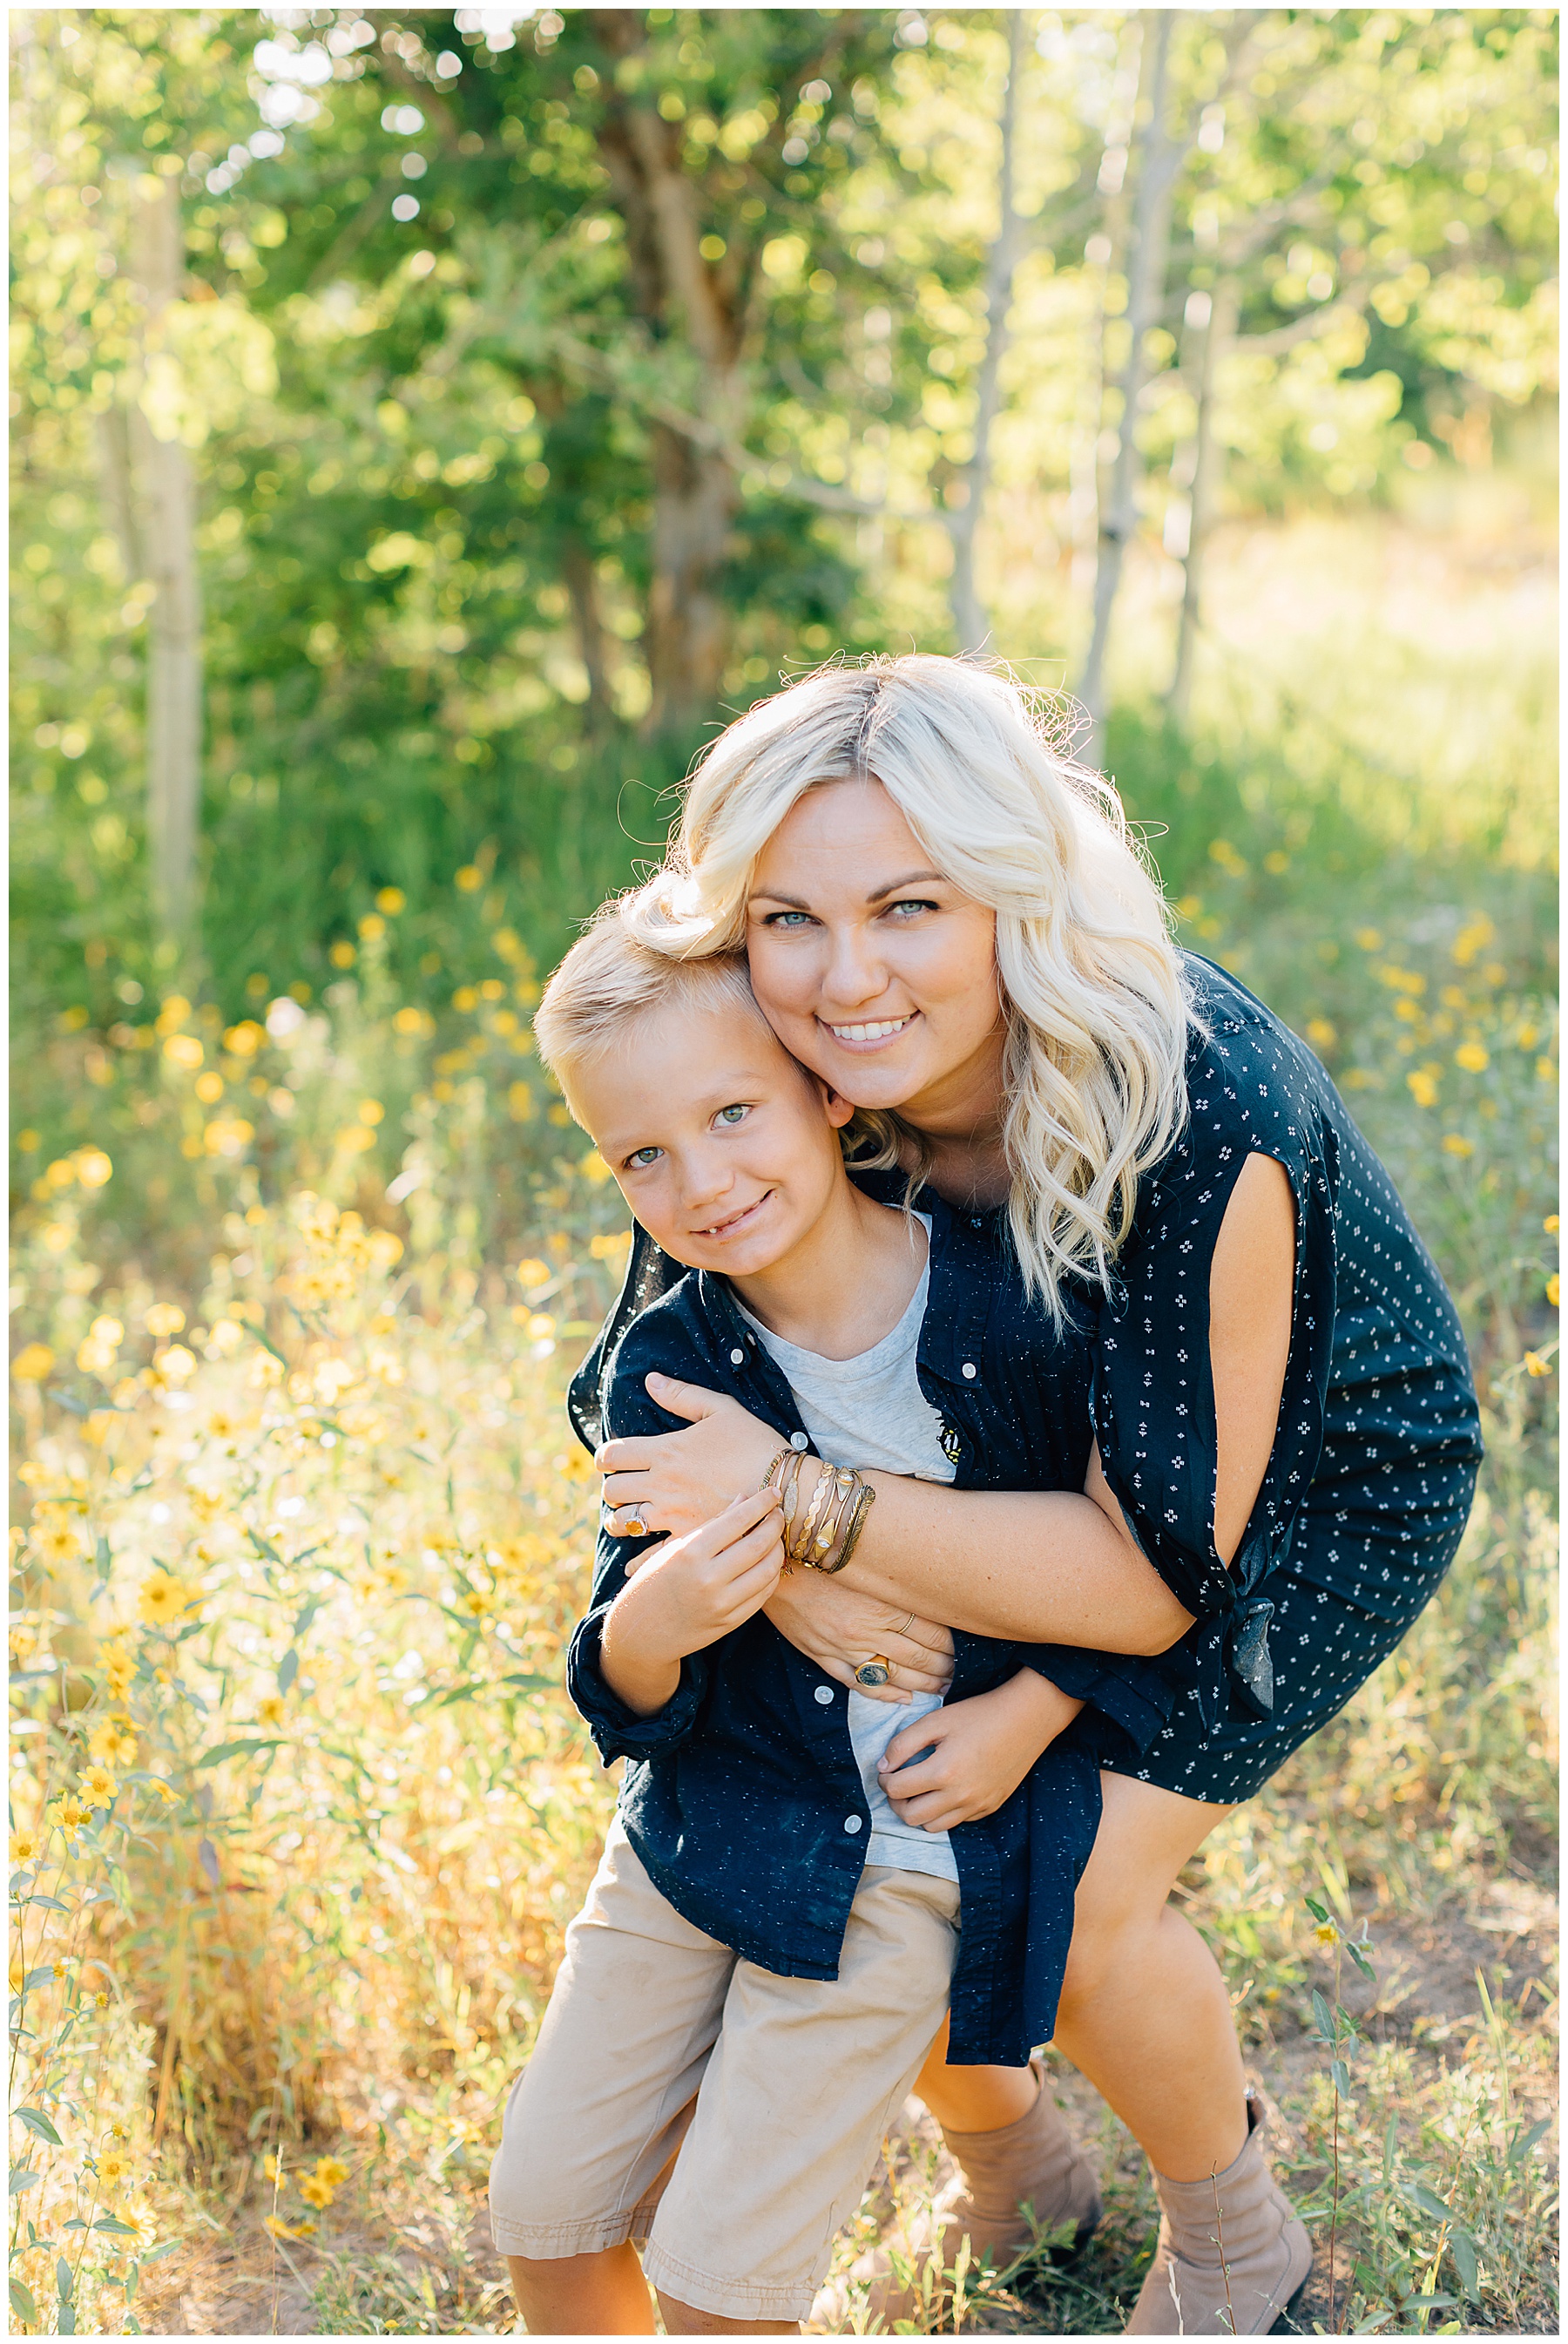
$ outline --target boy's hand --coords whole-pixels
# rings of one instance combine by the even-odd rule
[[[891,1740],[879,1765],[879,1779],[901,1821],[937,1833],[994,1813],[1026,1777],[1034,1762],[1084,1706],[1031,1670],[1023,1670],[1005,1685],[923,1716]],[[917,1765],[907,1763],[934,1743],[932,1754]]]
[[[620,1700],[639,1715],[650,1715],[665,1706],[679,1684],[679,1661],[718,1641],[758,1612],[776,1589],[783,1564],[782,1525],[778,1492],[770,1488],[739,1496],[711,1521],[645,1554],[605,1618],[599,1664],[607,1682]]]

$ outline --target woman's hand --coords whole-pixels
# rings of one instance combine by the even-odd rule
[[[645,1531],[683,1535],[715,1519],[739,1493],[756,1490],[781,1445],[779,1434],[729,1397],[655,1372],[645,1378],[647,1390],[660,1408],[691,1420],[687,1430],[607,1441],[595,1453],[595,1464],[605,1476],[604,1503],[617,1512],[619,1535],[640,1535],[628,1528],[632,1521],[640,1521]]]
[[[843,1587],[833,1577],[800,1569],[783,1576],[762,1610],[784,1637],[836,1682],[872,1699],[906,1705],[915,1692],[945,1693],[953,1673],[952,1638],[947,1628]],[[875,1653],[890,1662],[889,1682],[879,1687],[857,1685],[853,1670]]]
[[[994,1813],[1026,1777],[1035,1762],[1084,1706],[1033,1671],[1025,1669],[1006,1684],[920,1718],[890,1741],[879,1765],[879,1780],[900,1818],[908,1824],[938,1833]],[[932,1755],[910,1763],[929,1748]]]

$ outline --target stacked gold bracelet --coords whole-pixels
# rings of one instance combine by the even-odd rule
[[[849,1561],[876,1493],[856,1469],[831,1466],[824,1461],[810,1498],[803,1502],[800,1483],[805,1454],[791,1446],[779,1450],[765,1474],[763,1487],[777,1486],[780,1495],[785,1552],[789,1561],[831,1575],[842,1570]]]

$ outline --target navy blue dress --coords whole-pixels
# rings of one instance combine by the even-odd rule
[[[1190,956],[1196,1010],[1208,1032],[1193,1031],[1188,1055],[1190,1119],[1178,1143],[1141,1186],[1111,1296],[1100,1304],[1091,1406],[1104,1470],[1141,1546],[1197,1622],[1177,1650],[1190,1678],[1169,1723],[1143,1757],[1107,1755],[1106,1766],[1197,1799],[1229,1803],[1250,1797],[1293,1750],[1331,1719],[1394,1647],[1442,1581],[1465,1528],[1482,1451],[1477,1401],[1454,1304],[1388,1178],[1315,1056],[1231,975]],[[1228,1571],[1212,1541],[1217,1436],[1208,1346],[1209,1272],[1226,1205],[1250,1152],[1273,1156],[1288,1172],[1296,1202],[1296,1266],[1292,1330],[1279,1430],[1253,1515]]]

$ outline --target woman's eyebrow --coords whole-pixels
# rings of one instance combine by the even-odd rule
[[[876,903],[915,885],[931,884],[944,884],[943,874],[930,869],[921,869],[906,874],[868,895],[866,901],[869,904]]]
[[[904,875],[867,894],[867,904],[874,904],[917,884],[946,884],[943,874],[925,868]],[[750,902],[764,899],[803,910],[810,910],[810,905],[803,899],[772,888],[758,888],[752,891]]]

